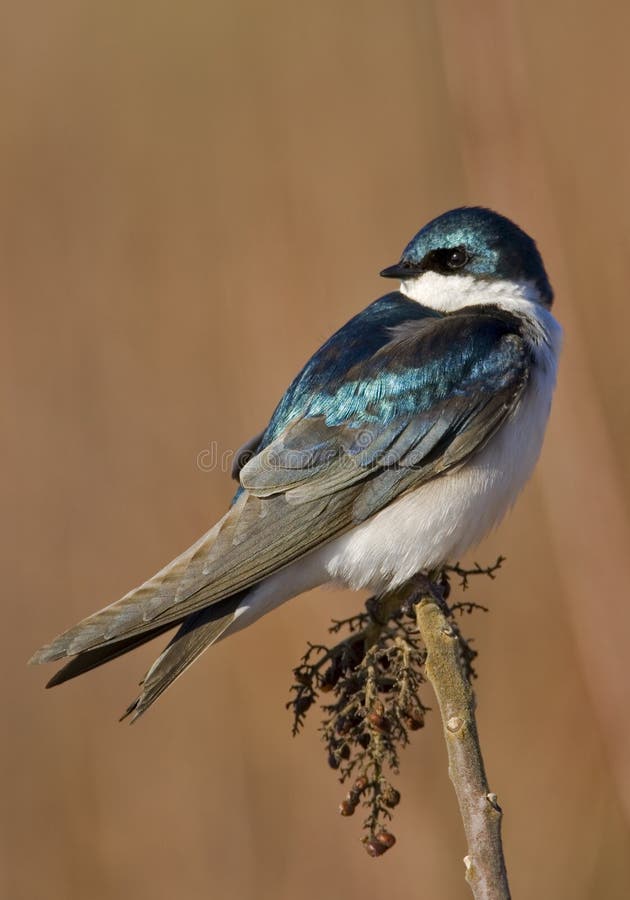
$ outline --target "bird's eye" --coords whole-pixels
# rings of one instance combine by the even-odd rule
[[[465,267],[470,261],[472,256],[464,245],[453,247],[443,247],[432,250],[426,255],[422,261],[422,269],[425,271],[433,271],[445,275],[451,274]]]
[[[447,268],[451,270],[461,269],[469,260],[469,255],[464,247],[456,247],[452,249],[450,249],[446,252],[444,261]]]

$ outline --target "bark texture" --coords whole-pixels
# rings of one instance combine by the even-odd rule
[[[490,792],[484,767],[475,718],[475,695],[461,665],[457,633],[449,622],[439,602],[432,594],[424,591],[414,599],[417,624],[427,650],[426,673],[438,700],[449,761],[449,775],[455,789],[468,844],[468,852],[465,858],[466,878],[476,900],[509,900],[510,894],[502,847],[501,830],[502,811],[495,794]]]

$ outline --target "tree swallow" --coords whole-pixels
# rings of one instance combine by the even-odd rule
[[[411,239],[399,262],[380,272],[383,277],[400,279],[400,289],[375,300],[334,334],[308,361],[281,399],[265,431],[248,442],[237,456],[234,475],[240,483],[231,506],[222,519],[193,545],[140,587],[68,630],[37,652],[31,661],[41,663],[71,657],[48,684],[57,685],[125,653],[175,627],[179,629],[144,678],[141,693],[127,711],[136,719],[209,645],[247,625],[294,596],[329,581],[381,594],[395,589],[413,576],[456,560],[500,521],[529,477],[540,452],[554,387],[562,331],[551,312],[553,293],[540,255],[533,240],[510,220],[486,208],[458,208],[433,219]]]

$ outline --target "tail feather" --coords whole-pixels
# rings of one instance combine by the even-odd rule
[[[83,652],[69,661],[47,682],[46,687],[50,688],[61,684],[127,653],[177,626],[177,623],[167,623],[152,630],[139,635]]]
[[[184,575],[191,562],[202,548],[210,549],[228,516],[224,516],[219,522],[195,543],[146,582],[127,593],[124,597],[84,619],[38,650],[31,658],[30,664],[40,664],[59,660],[65,657],[83,655],[107,646],[114,648],[125,641],[142,637],[160,627],[162,632],[174,627],[184,620],[186,614],[169,616],[169,622],[156,623],[157,613],[176,606]]]
[[[121,717],[121,721],[131,715],[131,723],[144,713],[158,698],[204,651],[221,638],[234,620],[236,611],[242,599],[242,593],[232,597],[204,609],[186,618],[177,633],[148,671],[142,683],[142,691]]]

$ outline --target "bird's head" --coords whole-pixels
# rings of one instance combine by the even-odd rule
[[[465,296],[482,287],[492,290],[492,285],[498,291],[510,286],[519,290],[529,300],[549,308],[553,300],[553,293],[540,254],[534,241],[512,221],[488,209],[479,207],[462,207],[447,212],[432,220],[419,231],[406,246],[398,263],[381,271],[383,277],[398,278],[403,282],[402,291],[413,299],[446,310],[457,307],[457,293],[462,294],[462,304]]]

